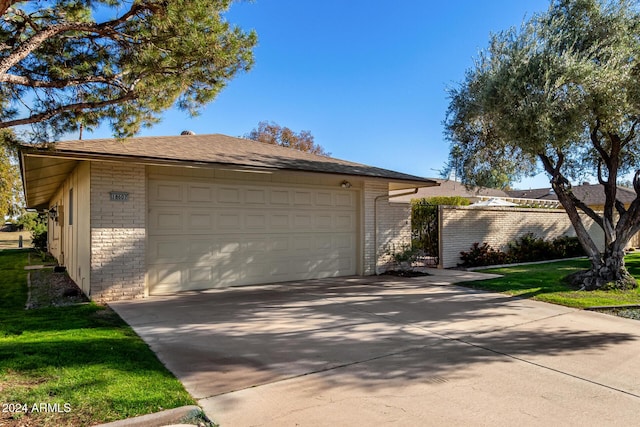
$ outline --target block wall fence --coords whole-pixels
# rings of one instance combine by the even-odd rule
[[[449,268],[456,267],[460,262],[460,252],[469,250],[474,242],[487,243],[495,249],[505,249],[508,243],[527,233],[532,233],[538,237],[545,239],[552,239],[562,236],[575,236],[575,232],[565,210],[501,207],[439,206],[440,260],[439,268]],[[587,229],[595,240],[599,247],[604,248],[604,237],[602,232],[596,224],[589,218],[583,217]]]

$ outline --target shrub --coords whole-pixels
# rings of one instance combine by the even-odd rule
[[[528,262],[537,261],[556,258],[555,257],[552,243],[536,236],[532,233],[527,233],[512,242],[508,243],[507,253],[513,262]]]
[[[33,212],[24,212],[21,216],[17,218],[16,224],[23,229],[28,230],[33,230],[39,223],[43,223],[44,219],[37,213]]]
[[[556,258],[566,258],[582,256],[586,255],[584,249],[580,243],[577,237],[563,236],[554,239],[552,243],[555,252]]]
[[[31,231],[32,239],[32,244],[35,249],[43,254],[47,252],[47,225],[42,221],[38,221]]]
[[[509,262],[507,254],[493,248],[486,242],[481,245],[477,242],[471,246],[470,251],[466,252],[463,251],[460,253],[463,263],[460,265],[468,267],[483,266],[501,264]]]
[[[403,246],[400,251],[391,253],[392,257],[397,264],[400,264],[406,262],[413,262],[418,254],[419,250],[409,245],[407,246]]]
[[[471,267],[523,262],[532,262],[581,256],[585,255],[584,250],[576,237],[562,236],[554,239],[550,241],[537,237],[532,233],[526,233],[526,234],[507,244],[507,248],[506,252],[501,251],[493,248],[485,242],[481,245],[476,242],[472,246],[469,252],[461,252],[461,258],[463,262],[459,265],[466,267]]]

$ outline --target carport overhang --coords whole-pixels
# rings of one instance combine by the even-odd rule
[[[259,167],[235,163],[206,162],[189,160],[164,159],[150,156],[134,156],[114,154],[102,154],[78,152],[48,148],[39,148],[31,146],[21,146],[19,159],[24,191],[26,207],[40,211],[47,209],[49,202],[65,179],[81,161],[131,162],[136,164],[200,168],[215,168],[242,172],[265,173],[273,173],[285,171],[300,172],[312,174],[330,174],[343,177],[348,180],[350,178],[362,178],[374,180],[383,180],[387,182],[389,191],[416,191],[420,188],[440,185],[437,181],[425,178],[413,179],[404,179],[396,177],[385,177],[369,176],[356,173],[336,173],[332,171],[324,172],[320,171],[281,167]]]

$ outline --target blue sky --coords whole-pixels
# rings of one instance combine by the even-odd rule
[[[461,0],[401,0],[394,2],[354,0],[257,0],[233,4],[226,18],[244,29],[255,29],[259,38],[253,70],[235,78],[213,103],[207,106],[198,117],[192,118],[180,111],[168,110],[160,124],[142,131],[141,135],[177,135],[187,128],[199,134],[218,133],[242,137],[263,120],[273,121],[296,131],[309,130],[316,141],[335,157],[426,177],[436,177],[447,160],[448,146],[443,134],[443,124],[448,104],[446,89],[459,83],[481,49],[487,46],[489,34],[517,26],[533,13],[547,10],[549,0],[499,0],[483,1]],[[516,188],[545,187],[549,180],[542,176],[516,184]],[[106,127],[85,135],[85,139],[112,136]]]

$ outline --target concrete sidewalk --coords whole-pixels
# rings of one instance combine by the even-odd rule
[[[224,426],[318,426],[388,424],[403,426],[428,425],[637,425],[640,408],[640,324],[636,321],[457,287],[449,283],[483,277],[482,273],[440,271],[441,275],[407,279],[384,277],[342,278],[199,292],[110,304],[151,347],[198,401],[209,417]]]

